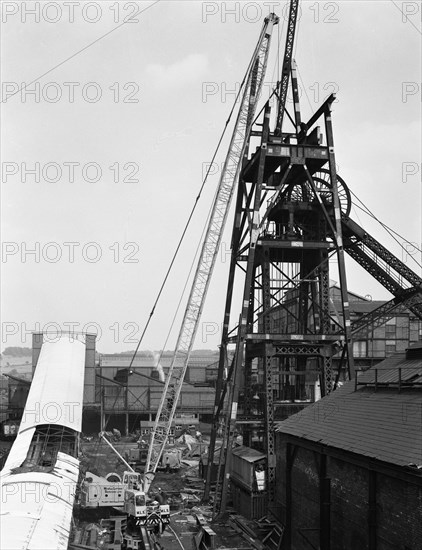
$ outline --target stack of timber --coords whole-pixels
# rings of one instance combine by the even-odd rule
[[[194,537],[193,541],[195,550],[214,550],[215,546],[215,542],[216,534],[211,528],[208,524],[205,518],[202,514],[196,514],[196,518],[199,529],[198,533]]]

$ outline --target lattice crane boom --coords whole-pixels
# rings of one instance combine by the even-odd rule
[[[148,490],[151,479],[150,473],[155,472],[168,437],[178,402],[189,359],[216,259],[232,197],[237,182],[251,129],[257,102],[261,92],[267,64],[272,28],[278,21],[276,14],[270,14],[265,20],[260,36],[248,69],[245,87],[226,159],[222,171],[190,293],[176,345],[175,351],[158,409],[152,435],[145,470],[146,474],[145,490]]]

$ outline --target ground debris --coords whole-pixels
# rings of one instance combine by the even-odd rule
[[[182,501],[188,504],[191,503],[196,502],[200,502],[201,499],[195,494],[190,494],[183,492],[181,492],[180,495],[182,499]]]
[[[180,544],[176,537],[176,533],[186,550],[194,547],[194,538],[202,531],[202,539],[206,544],[211,543],[214,550],[258,550],[250,542],[228,525],[227,521],[212,522],[213,508],[212,504],[213,498],[206,504],[202,504],[204,481],[198,474],[198,461],[193,459],[183,460],[181,469],[168,471],[163,470],[157,471],[151,489],[158,493],[165,493],[171,512],[171,526],[162,533],[161,544],[165,550],[180,550]],[[100,440],[82,441],[83,459],[82,468],[102,477],[113,471],[121,476],[127,467],[105,443]],[[90,514],[84,510],[82,514],[74,514],[78,519],[75,542],[93,544],[92,548],[99,547],[105,549],[111,542],[113,535],[104,524],[100,527],[98,514],[94,514],[98,529],[92,529],[92,524],[88,524]],[[123,436],[120,441],[113,442],[114,446],[122,456],[132,443]],[[101,515],[105,514],[105,510],[101,510]],[[233,511],[228,506],[227,511]]]
[[[284,528],[280,523],[267,517],[262,518],[259,520],[247,520],[242,516],[235,514],[231,514],[228,521],[228,525],[232,527],[236,532],[240,534],[257,550],[279,550],[283,538]]]

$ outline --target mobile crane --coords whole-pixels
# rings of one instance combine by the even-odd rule
[[[104,478],[87,471],[81,486],[80,502],[83,509],[96,509],[108,507],[112,507],[125,514],[127,518],[125,531],[122,536],[122,549],[140,550],[151,547],[150,538],[154,535],[161,535],[165,528],[170,522],[170,508],[160,495],[148,495],[145,485],[149,488],[152,480],[147,476],[143,477],[131,467],[108,440],[102,432],[99,437],[107,443],[128,468],[123,474],[123,478],[116,481],[110,474]]]
[[[144,491],[148,490],[165,447],[178,402],[189,359],[216,259],[234,190],[238,180],[242,162],[247,153],[246,147],[251,130],[258,99],[261,93],[265,75],[272,31],[280,19],[274,14],[270,14],[265,20],[244,80],[245,85],[236,122],[219,182],[187,304],[179,333],[173,358],[165,383],[151,436],[145,470]]]

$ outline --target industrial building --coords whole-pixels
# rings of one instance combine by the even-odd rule
[[[159,355],[151,352],[139,352],[132,362],[133,354],[101,354],[98,361],[95,360],[95,335],[87,335],[87,354],[85,367],[84,408],[82,431],[86,433],[97,433],[103,428],[117,428],[123,433],[134,432],[142,428],[141,421],[149,427],[155,417],[163,389],[163,382],[160,378],[156,363]],[[216,351],[205,350],[192,353],[179,403],[177,425],[186,426],[204,421],[210,422],[213,408],[218,355]],[[35,369],[42,341],[42,333],[33,333],[33,368]],[[159,359],[164,375],[168,372],[172,357],[172,353],[164,352]],[[27,385],[15,381],[16,387],[11,385],[11,395],[27,393]],[[26,399],[22,398],[19,402],[23,408]]]
[[[350,319],[352,326],[357,325],[353,335],[353,355],[357,369],[365,369],[380,362],[396,352],[404,350],[414,343],[422,340],[422,320],[409,310],[403,307],[380,317],[375,317],[367,324],[360,328],[357,322],[365,316],[370,316],[373,311],[377,314],[378,309],[386,305],[387,301],[374,299],[370,296],[362,296],[348,289],[348,300],[350,311]],[[279,333],[282,327],[289,333],[292,328],[287,324],[292,322],[293,312],[297,315],[298,307],[298,298],[296,293],[290,292],[282,306],[273,308],[271,314],[271,333]],[[338,284],[333,281],[330,284],[330,315],[333,319],[331,327],[334,333],[342,320],[341,290]],[[339,360],[340,355],[338,354],[333,357],[335,362]]]
[[[396,352],[402,352],[414,343],[422,340],[422,320],[406,307],[397,308],[384,316],[377,316],[380,308],[384,307],[388,302],[360,296],[353,292],[349,291],[348,296],[350,307],[350,319],[352,326],[356,327],[353,333],[353,354],[356,370],[363,370],[382,361]],[[341,320],[341,295],[339,286],[335,284],[330,287],[330,292],[332,313],[336,318]],[[371,322],[360,328],[359,321],[365,316],[370,316],[374,313]]]
[[[276,432],[277,479],[275,509],[285,528],[284,549],[306,550],[313,548],[388,550],[398,549],[407,550],[420,548],[422,537],[422,344],[417,344],[388,358],[313,405],[277,425]]]
[[[162,388],[156,366],[156,354],[146,351],[139,352],[134,359],[131,370],[123,386],[118,380],[118,372],[129,368],[133,355],[128,353],[100,354],[99,359],[95,360],[95,335],[89,335],[90,352],[87,356],[84,392],[84,409],[83,432],[92,433],[100,430],[101,413],[108,419],[108,425],[125,431],[127,419],[129,432],[140,428],[141,421],[152,421],[156,412]],[[422,340],[422,321],[409,310],[402,307],[394,316],[389,315],[365,326],[357,332],[353,344],[353,353],[357,370],[364,370]],[[190,424],[189,418],[193,417],[200,422],[210,422],[214,403],[214,393],[218,370],[218,351],[198,350],[191,354],[179,405],[180,413],[184,415],[180,421],[181,425]],[[275,417],[279,420],[287,418],[320,398],[318,373],[308,370],[303,386],[285,383],[290,377],[275,374],[274,383]],[[21,416],[30,387],[30,381],[14,376],[8,376],[8,411],[4,419],[17,419]],[[351,323],[376,310],[387,302],[366,298],[349,290]],[[263,417],[262,378],[256,371],[252,388],[255,396],[253,416]],[[334,281],[330,286],[331,315],[340,315],[340,289]],[[283,307],[273,309],[271,331],[276,332],[281,322]],[[33,333],[33,370],[37,362],[41,339],[40,333]],[[172,352],[164,352],[159,359],[165,374],[171,363]],[[257,433],[262,422],[255,418]]]
[[[142,422],[149,427],[155,417],[163,391],[164,377],[167,373],[172,360],[172,353],[166,352],[161,355],[148,352],[139,352],[133,360],[133,354],[101,354],[96,368],[95,381],[95,392],[90,394],[95,398],[85,402],[85,416],[88,428],[92,431],[92,423],[96,421],[99,429],[99,414],[103,416],[102,425],[119,428],[122,432],[134,432],[142,427]],[[178,406],[177,425],[189,425],[203,420],[210,421],[213,407],[216,375],[215,363],[218,357],[218,352],[197,351],[191,355]],[[157,359],[164,375],[160,381],[160,374],[156,364]],[[88,418],[91,422],[88,426]]]

